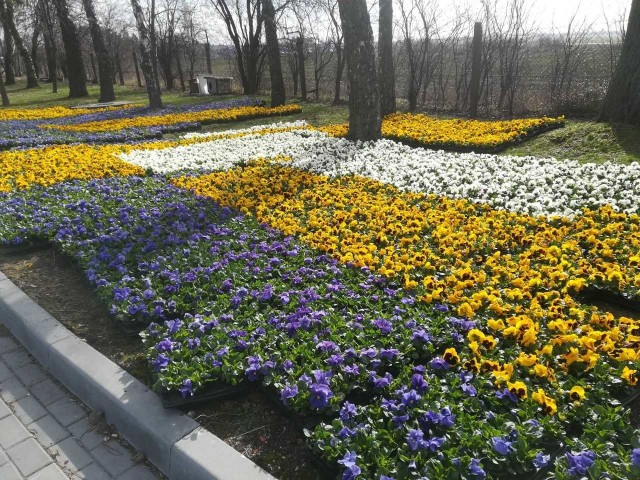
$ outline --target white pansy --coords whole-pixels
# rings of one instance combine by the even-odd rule
[[[304,119],[291,122],[280,122],[264,125],[257,125],[252,127],[241,129],[230,129],[222,131],[212,132],[190,132],[180,136],[185,139],[196,138],[200,138],[217,137],[236,134],[252,133],[267,129],[306,129],[309,125]]]
[[[640,211],[640,163],[625,165],[608,162],[600,164],[581,164],[575,161],[561,161],[551,158],[501,156],[486,154],[454,153],[409,147],[390,140],[363,143],[330,137],[318,131],[297,130],[265,135],[253,134],[231,139],[213,139],[212,141],[162,150],[136,151],[120,156],[124,160],[162,173],[185,169],[222,170],[255,158],[285,155],[294,159],[286,165],[330,176],[360,175],[394,185],[403,190],[427,193],[485,203],[497,208],[537,215],[553,215],[572,216],[585,207],[597,207],[607,204],[624,213],[636,213]],[[270,125],[254,127],[255,130],[278,127]]]

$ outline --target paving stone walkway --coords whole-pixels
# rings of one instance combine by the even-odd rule
[[[32,357],[10,336],[5,328],[0,325],[0,480],[115,480],[153,480],[165,478],[142,462],[144,458],[138,454],[112,431],[99,414],[92,412],[50,377]]]

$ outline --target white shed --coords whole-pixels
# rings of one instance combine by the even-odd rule
[[[206,74],[198,74],[195,79],[190,82],[190,93],[205,95],[228,94],[232,93],[232,77],[219,77]]]

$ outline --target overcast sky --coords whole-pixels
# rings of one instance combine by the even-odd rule
[[[606,29],[606,21],[603,13],[605,10],[610,23],[619,19],[621,14],[626,11],[628,13],[632,0],[530,0],[530,5],[532,9],[532,14],[535,21],[543,30],[551,30],[552,25],[559,27],[566,27],[574,13],[578,12],[576,20],[586,19],[589,23],[594,22],[595,30]],[[481,4],[480,0],[466,0],[472,9],[478,8]],[[502,0],[504,5],[507,1]]]

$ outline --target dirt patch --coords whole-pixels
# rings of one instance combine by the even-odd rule
[[[13,282],[35,301],[75,334],[127,371],[146,384],[150,385],[150,375],[142,349],[141,341],[137,338],[124,336],[83,276],[68,259],[50,248],[0,255],[0,270]],[[328,477],[315,466],[301,430],[293,420],[284,414],[262,392],[256,391],[238,398],[212,401],[190,407],[184,410],[204,427],[278,478],[301,480],[321,480]]]

